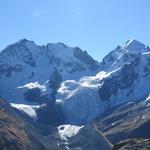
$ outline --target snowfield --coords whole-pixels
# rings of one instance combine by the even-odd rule
[[[11,106],[25,113],[29,116],[34,119],[37,119],[36,109],[37,109],[41,106],[37,105],[31,105],[19,104],[11,103]]]

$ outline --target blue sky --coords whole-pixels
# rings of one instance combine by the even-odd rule
[[[116,46],[125,42],[129,39],[134,38],[146,44],[150,44],[150,0],[0,0],[0,49],[2,49],[8,45],[8,44],[16,42],[20,39],[25,38],[35,41],[37,44],[41,44],[62,42],[70,46],[80,46],[83,50],[87,50],[95,59],[100,60],[111,50],[116,47]]]

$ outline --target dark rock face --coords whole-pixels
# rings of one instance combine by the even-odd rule
[[[17,72],[15,73],[22,71],[23,70],[23,66],[20,64],[16,64],[13,68],[14,72]]]
[[[135,137],[146,138],[150,138],[150,133],[148,132],[150,127],[150,120],[146,121],[142,124],[129,135],[131,137]]]
[[[130,65],[131,64],[127,64],[123,66],[121,70],[120,78],[119,83],[119,88],[121,89],[125,89],[130,87],[136,79],[137,76],[135,72],[134,66],[132,64]]]
[[[119,75],[117,75],[107,78],[102,81],[102,85],[100,86],[98,91],[100,99],[103,101],[108,100],[110,100],[111,96],[116,96],[119,89],[125,89],[130,88],[136,79],[137,78],[137,74],[135,70],[135,68],[133,64],[125,64],[121,69]]]
[[[35,88],[33,89],[29,89],[24,95],[26,100],[32,102],[33,102],[36,101],[34,102],[38,101],[36,102],[40,101],[41,92],[39,88]]]
[[[68,68],[69,72],[68,70],[67,72],[71,73],[85,71],[86,70],[83,66],[83,64],[82,66],[79,62],[75,61],[72,61],[74,62],[68,62],[63,65],[65,66],[63,67]],[[70,70],[70,68],[71,68],[71,69]]]
[[[56,91],[59,87],[62,81],[62,78],[60,73],[56,70],[55,70],[52,75],[49,81],[49,87],[53,89],[53,91]]]
[[[51,99],[54,100],[55,100],[55,96],[57,92],[58,88],[59,88],[62,81],[62,77],[58,70],[55,70],[51,76],[48,83],[49,88],[52,90],[50,94]]]
[[[74,56],[78,59],[85,63],[86,64],[88,64],[90,69],[93,70],[97,70],[98,68],[97,62],[90,56],[88,54],[85,50],[84,53],[79,47],[75,47],[77,48],[74,48]]]
[[[150,148],[150,139],[132,139],[128,140],[122,141],[114,146],[112,150],[149,150]]]
[[[35,102],[41,104],[47,101],[48,97],[47,99],[46,95],[42,95],[41,89],[37,88],[32,88],[34,89],[28,89],[28,91],[24,94],[25,100],[32,103],[33,102],[34,103]]]
[[[6,64],[1,64],[0,67],[0,76],[2,76],[2,75],[7,77],[11,76],[11,73],[13,69],[12,67]]]
[[[17,72],[15,73],[22,71],[23,69],[22,65],[21,64],[17,64],[13,66],[11,66],[7,64],[0,64],[0,77],[3,76],[10,77],[12,73],[13,72]]]
[[[52,105],[50,101],[49,103],[48,103],[44,106],[39,109],[37,109],[37,118],[38,118],[37,122],[39,122],[41,124],[56,126],[58,126],[64,124],[65,120],[65,118],[63,114],[63,110],[62,112],[61,108],[59,104]]]
[[[55,70],[51,76],[49,81],[48,83],[48,87],[50,90],[49,96],[47,98],[46,96],[42,98],[41,98],[40,94],[41,95],[40,91],[36,91],[39,92],[34,95],[37,96],[38,96],[39,100],[41,100],[43,99],[44,106],[43,106],[39,109],[37,111],[38,122],[44,124],[48,125],[57,126],[63,124],[65,119],[64,120],[64,116],[63,113],[59,104],[56,104],[56,98],[55,96],[60,85],[62,81],[62,79],[61,75],[58,70]]]
[[[98,93],[99,91],[99,96],[102,101],[109,100],[110,99],[112,95],[116,95],[117,93],[118,87],[118,83],[117,78],[108,78],[110,79],[105,79],[107,80],[103,81],[103,85],[100,87],[99,88]]]

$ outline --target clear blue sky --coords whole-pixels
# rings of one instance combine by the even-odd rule
[[[118,45],[124,43],[129,39],[134,38],[146,44],[150,44],[150,0],[0,0],[0,49],[2,49],[11,43],[18,41],[19,39],[26,38],[34,41],[38,44],[42,44],[43,45],[49,42],[49,43],[62,42],[70,46],[78,46],[85,50],[95,58],[98,60],[101,60],[103,56]]]

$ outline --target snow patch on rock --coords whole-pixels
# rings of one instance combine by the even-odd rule
[[[25,113],[30,117],[34,119],[37,119],[36,109],[37,109],[41,106],[37,105],[31,105],[19,104],[11,103],[11,106]]]

